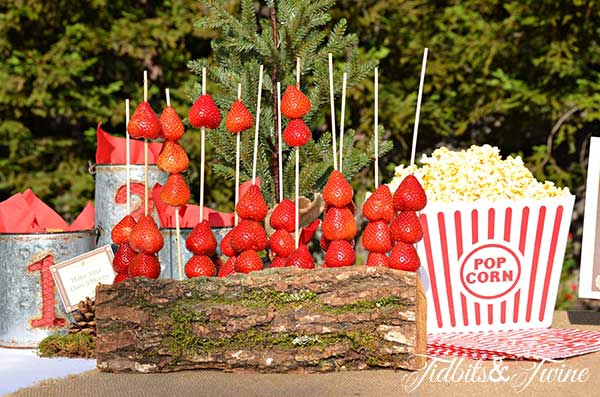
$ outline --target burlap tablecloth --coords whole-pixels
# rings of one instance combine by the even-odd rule
[[[305,375],[289,374],[226,373],[218,371],[191,371],[163,374],[114,374],[92,371],[65,379],[45,381],[38,385],[15,392],[13,396],[108,396],[258,396],[262,397],[277,396],[397,396],[401,395],[436,396],[501,396],[508,395],[535,396],[592,396],[600,394],[600,352],[569,359],[563,362],[543,364],[538,374],[530,384],[518,393],[515,385],[508,382],[432,382],[427,378],[412,392],[408,392],[404,382],[411,373],[406,371],[378,370]],[[555,312],[553,328],[574,328],[600,330],[600,313],[577,313]],[[539,375],[541,370],[577,371],[580,375],[585,368],[589,373],[585,382],[541,382]],[[508,365],[504,376],[511,376],[516,380],[517,373],[526,378],[532,375],[533,362],[505,362],[501,365]],[[466,370],[477,362],[466,360],[460,367]],[[480,362],[484,369],[493,369],[493,362]]]

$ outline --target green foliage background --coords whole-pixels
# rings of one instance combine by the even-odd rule
[[[394,149],[383,159],[385,180],[393,176],[393,165],[407,161],[413,123],[419,72],[423,47],[429,46],[430,50],[422,112],[418,152],[428,153],[437,146],[465,147],[473,143],[499,145],[504,154],[521,153],[532,171],[541,179],[549,179],[572,189],[579,197],[575,218],[580,226],[588,139],[596,133],[599,119],[600,57],[600,6],[588,1],[521,0],[517,1],[481,0],[445,1],[423,0],[338,0],[324,29],[327,33],[342,18],[348,19],[348,32],[356,33],[360,61],[380,61],[380,120],[384,128],[384,139],[394,142]],[[219,32],[194,28],[194,23],[208,11],[195,0],[148,1],[119,1],[97,0],[74,4],[70,1],[13,0],[0,3],[0,122],[0,200],[29,187],[65,216],[73,217],[93,195],[93,179],[88,173],[88,161],[94,159],[96,122],[103,120],[106,129],[116,134],[124,131],[124,98],[130,97],[135,104],[141,99],[141,70],[148,68],[152,81],[151,102],[156,110],[164,106],[163,88],[171,87],[174,104],[181,114],[187,114],[193,85],[197,78],[186,68],[189,60],[211,57],[211,41]],[[372,134],[373,89],[370,77],[356,83],[349,91],[347,127],[356,129],[356,148],[367,150]],[[208,203],[221,210],[231,209],[231,185],[208,171]],[[372,169],[364,168],[353,180],[360,194],[372,186]],[[195,165],[199,155],[198,133],[188,133],[185,142]],[[311,118],[316,131],[327,131],[327,106]],[[225,8],[234,12],[239,9],[238,1],[224,1]],[[188,179],[197,181],[194,164]],[[265,1],[258,9],[259,14],[267,12]]]

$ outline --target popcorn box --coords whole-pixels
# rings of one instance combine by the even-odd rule
[[[428,303],[428,332],[434,333],[456,331],[496,330],[534,328],[542,328],[551,326],[575,197],[569,194],[550,198],[449,203],[443,202],[430,202],[420,215],[425,237],[417,246],[421,264],[420,272],[426,291]]]

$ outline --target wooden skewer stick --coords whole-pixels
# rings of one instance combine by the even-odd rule
[[[182,280],[183,278],[182,251],[181,248],[181,244],[180,221],[179,219],[180,209],[179,205],[175,210],[175,223],[176,233],[177,255],[178,265],[179,279]],[[168,88],[165,90],[166,96],[166,102],[168,107],[172,106],[171,105],[170,98],[170,91]]]
[[[252,184],[255,185],[256,183],[257,153],[258,151],[258,144],[260,121],[261,103],[261,99],[263,76],[263,65],[260,65],[259,72],[258,94],[257,99],[257,106],[256,117],[255,130],[253,154],[253,167]]]
[[[295,239],[295,248],[298,249],[299,243],[299,174],[300,152],[300,148],[296,146],[295,151]],[[297,58],[296,63],[296,84],[299,89],[300,86],[300,58]]]
[[[374,179],[375,185],[376,190],[379,186],[379,150],[378,146],[379,142],[379,133],[378,98],[378,67],[376,67],[374,71],[374,141],[374,169],[375,175]]]
[[[201,127],[201,140],[200,179],[199,217],[199,222],[202,222],[204,218],[203,214],[204,212],[204,190],[205,168],[205,127]],[[207,68],[203,67],[202,72],[202,95],[206,95],[206,69]]]
[[[235,176],[235,180],[234,217],[235,226],[237,226],[239,221],[237,212],[235,209],[239,200],[239,187],[240,159],[241,137],[242,132],[236,133],[236,161]],[[238,85],[238,91],[237,96],[238,100],[242,100],[241,99],[242,86],[240,82]]]
[[[428,52],[428,48],[425,48],[424,50],[421,71],[416,111],[414,128],[413,135],[410,166],[413,166],[414,164],[416,152],[416,146],[420,114],[423,90],[427,59]]]
[[[149,181],[148,174],[148,142],[147,138],[144,138],[144,167],[145,183],[144,206],[144,213],[146,217],[148,214],[148,208],[149,184],[148,179]],[[148,102],[148,93],[147,72],[148,71],[144,70],[144,102]]]
[[[328,54],[329,66],[329,76],[330,98],[331,126],[333,158],[333,169],[338,170],[337,157],[336,129],[335,118],[334,89],[333,66],[332,54],[330,53]]]
[[[342,172],[343,168],[343,152],[344,148],[343,144],[344,136],[345,113],[346,93],[347,78],[347,74],[345,71],[343,75],[342,96],[341,113],[340,130],[339,165],[339,171]]]
[[[283,178],[283,173],[282,150],[282,126],[281,103],[281,83],[277,81],[277,100],[278,126],[278,164],[279,172],[278,176],[279,180],[279,203],[284,199]]]
[[[130,156],[130,138],[128,130],[128,126],[130,117],[130,110],[129,99],[126,99],[125,109],[126,119],[126,196],[127,194],[126,200],[126,204],[127,214],[130,215],[131,213],[131,192],[130,163],[131,163]]]

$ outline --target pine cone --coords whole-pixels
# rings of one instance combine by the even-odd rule
[[[74,320],[70,325],[69,330],[69,334],[80,333],[84,333],[96,336],[95,307],[95,301],[87,297],[85,300],[78,303],[78,309],[72,312]]]

